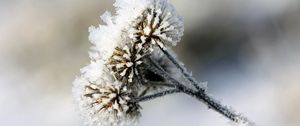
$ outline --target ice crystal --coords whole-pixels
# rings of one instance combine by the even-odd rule
[[[108,70],[105,70],[104,61],[100,60],[95,60],[97,61],[91,61],[91,63],[85,67],[80,70],[82,74],[82,76],[83,76],[89,80],[89,81],[94,82],[99,81],[100,78],[98,77],[102,77],[102,75]]]
[[[92,26],[89,29],[90,34],[89,35],[89,39],[90,41],[93,45],[92,50],[90,53],[90,58],[94,60],[99,60],[97,59],[105,60],[109,58],[112,55],[113,51],[114,48],[117,47],[120,42],[121,41],[119,36],[121,36],[121,31],[120,31],[118,26],[114,23],[114,17],[109,13],[111,12],[105,12],[101,17],[101,19],[107,24],[103,25],[99,25],[98,27]]]

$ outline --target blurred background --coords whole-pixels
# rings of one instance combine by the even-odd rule
[[[261,126],[300,126],[300,120],[300,41],[300,0],[171,0],[178,12],[185,20],[185,36],[175,49],[179,57],[198,80],[208,82],[209,92],[216,98],[240,112]],[[0,0],[0,126],[81,126],[82,122],[77,111],[72,99],[71,89],[73,80],[79,73],[79,69],[89,63],[88,50],[91,45],[88,40],[88,26],[100,24],[99,16],[107,10],[113,11],[113,0]],[[231,126],[228,120],[196,100],[182,94],[177,94],[148,102],[143,103],[142,117],[138,126]]]

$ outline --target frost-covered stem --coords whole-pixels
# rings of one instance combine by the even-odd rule
[[[165,71],[155,60],[150,57],[148,58],[151,64],[153,65],[161,71],[165,72]]]
[[[239,123],[246,124],[250,124],[250,123],[247,118],[244,117],[230,109],[230,107],[221,104],[221,103],[210,96],[205,92],[199,91],[186,91],[188,92],[183,92],[185,93],[196,98],[200,101],[201,101],[207,105],[208,105],[209,108],[214,110],[218,112],[234,122]],[[252,122],[251,124],[253,125]]]
[[[148,82],[150,85],[157,86],[162,86],[172,88],[176,87],[172,84],[170,84],[163,82],[158,82],[150,81]]]
[[[173,57],[166,48],[160,48],[161,50],[167,57],[176,67],[180,69],[183,74],[192,84],[196,89],[200,91],[204,91],[206,90],[205,87],[200,87],[200,83],[197,82],[188,72],[176,59],[176,58]]]
[[[180,90],[176,89],[173,89],[169,90],[153,94],[137,98],[136,100],[135,98],[135,102],[143,102],[151,100],[157,98],[165,96],[169,94],[172,94],[182,92]]]
[[[239,123],[246,124],[250,124],[254,125],[254,123],[249,122],[247,119],[239,114],[236,113],[228,107],[221,104],[221,103],[210,96],[204,90],[200,90],[196,91],[185,86],[170,76],[169,74],[162,70],[156,67],[159,65],[151,60],[150,61],[151,65],[146,65],[147,68],[153,72],[160,75],[171,83],[175,85],[175,88],[182,92],[191,96],[194,97],[200,101],[201,101],[207,105],[210,108],[220,113],[221,114],[234,122]]]

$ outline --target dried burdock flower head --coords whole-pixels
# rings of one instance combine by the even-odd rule
[[[177,14],[174,8],[168,1],[169,0],[151,0],[151,1],[140,16],[133,22],[132,27],[130,33],[130,37],[135,41],[142,44],[144,48],[148,48],[150,43],[150,45],[157,45],[161,48],[165,48],[165,45],[171,45],[175,46],[180,40],[183,34],[183,21],[181,17]]]
[[[74,81],[74,85],[82,86],[80,91],[76,93],[78,98],[77,98],[80,106],[80,110],[88,125],[93,126],[117,126],[134,123],[139,118],[140,114],[139,109],[139,105],[132,101],[134,95],[131,90],[126,87],[121,85],[123,84],[117,81],[113,82],[102,82],[102,84],[94,84],[86,80],[86,79],[82,77],[78,78]],[[78,88],[74,90],[78,90]]]
[[[124,80],[131,83],[135,74],[138,74],[136,67],[142,63],[141,59],[143,54],[140,51],[133,48],[132,44],[128,44],[130,45],[126,45],[122,48],[117,47],[115,48],[112,56],[109,60],[107,64],[115,75],[118,80]]]

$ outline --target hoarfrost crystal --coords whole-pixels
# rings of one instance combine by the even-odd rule
[[[98,27],[92,26],[89,29],[90,34],[89,37],[90,42],[93,44],[92,51],[91,53],[90,51],[90,58],[93,60],[99,60],[97,59],[105,60],[109,58],[112,54],[113,53],[113,49],[119,44],[120,40],[121,31],[118,29],[120,29],[114,22],[114,18],[108,11],[101,16],[101,19],[107,24],[105,25],[99,25]]]
[[[82,74],[82,76],[83,76],[89,80],[90,81],[94,83],[97,81],[99,81],[100,78],[98,77],[101,77],[104,73],[105,72],[104,61],[98,60],[94,61],[91,61],[91,63],[83,68],[81,69],[80,70]]]

